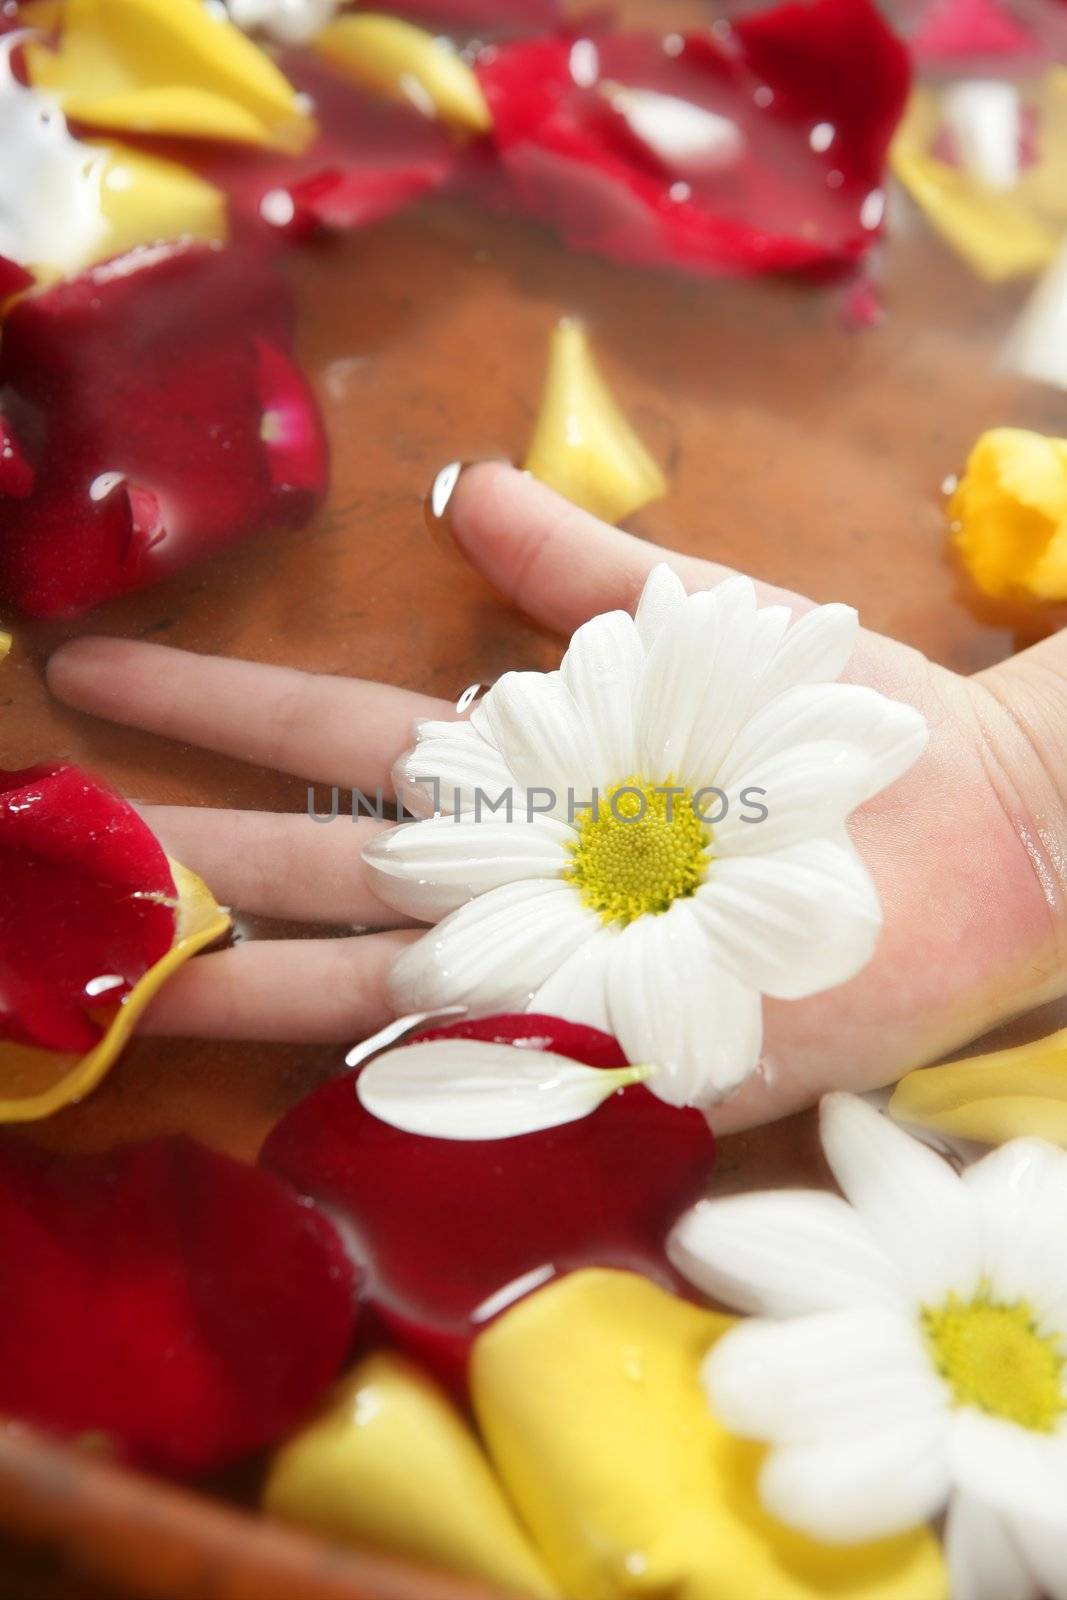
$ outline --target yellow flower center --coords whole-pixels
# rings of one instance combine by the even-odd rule
[[[563,876],[577,887],[585,904],[598,913],[605,923],[628,924],[645,915],[665,912],[676,899],[692,896],[703,880],[710,860],[711,828],[696,811],[690,791],[668,779],[660,785],[633,775],[599,795],[596,810],[588,812],[578,824],[578,839],[571,845],[572,861]]]
[[[957,1405],[972,1405],[989,1414],[1038,1432],[1051,1432],[1067,1409],[1063,1380],[1065,1359],[1059,1340],[1039,1331],[1033,1312],[1027,1302],[998,1303],[983,1292],[970,1302],[961,1302],[952,1294],[941,1307],[923,1309],[923,1329],[938,1370],[950,1386]]]

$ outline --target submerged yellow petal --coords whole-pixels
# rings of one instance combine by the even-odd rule
[[[8,632],[0,629],[0,662],[3,662],[9,654],[13,644],[13,636]]]
[[[223,937],[231,925],[228,913],[217,905],[204,882],[174,860],[170,864],[178,894],[177,925],[173,947],[150,969],[121,1004],[114,1008],[102,1039],[85,1057],[72,1056],[0,1040],[0,1123],[40,1120],[83,1098],[101,1082],[129,1040],[140,1017],[165,983],[188,959]]]
[[[181,238],[222,241],[227,237],[227,205],[223,192],[181,165],[119,145],[106,145],[107,158],[101,174],[100,204],[109,231],[94,254],[94,260],[107,259],[137,246]]]
[[[263,1495],[266,1510],[325,1536],[368,1545],[530,1596],[550,1596],[556,1592],[522,1530],[475,1437],[451,1401],[429,1377],[399,1355],[380,1353],[367,1357],[342,1381],[322,1412],[280,1450],[271,1466]]]
[[[851,1547],[822,1546],[776,1523],[760,1508],[756,1486],[763,1449],[730,1436],[711,1415],[698,1374],[704,1355],[734,1320],[692,1305],[629,1273],[595,1270],[570,1275],[516,1305],[478,1337],[472,1363],[473,1404],[492,1460],[556,1577],[572,1600],[619,1600],[631,1596],[669,1595],[676,1600],[807,1600],[830,1595],[862,1600],[943,1600],[948,1585],[936,1541],[925,1528],[891,1540]]]
[[[932,152],[941,122],[939,98],[927,88],[915,89],[891,147],[891,164],[898,178],[924,212],[929,222],[981,277],[993,282],[1038,271],[1052,259],[1067,223],[1067,146],[1063,139],[1067,95],[1056,73],[1050,73],[1036,94],[1041,127],[1037,161],[1022,170],[1017,183],[1007,190],[993,189]]]
[[[30,83],[53,94],[67,115],[92,126],[136,132],[201,137],[291,149],[304,148],[315,128],[300,106],[295,91],[270,58],[234,26],[199,0],[66,0],[58,49],[32,43],[25,47]]]
[[[608,522],[617,523],[650,501],[664,497],[668,488],[666,478],[620,410],[597,370],[583,325],[565,318],[554,331],[541,407],[525,464],[526,470],[575,503]]]
[[[975,444],[948,508],[954,542],[969,573],[980,589],[994,597],[1067,598],[1067,441],[1020,429],[1002,428],[986,431]]]
[[[386,15],[360,14],[343,16],[319,31],[311,47],[355,82],[375,94],[412,104],[418,111],[474,133],[487,133],[492,124],[490,112],[476,75],[460,55],[444,41],[407,22]]]
[[[985,1143],[1001,1143],[1019,1136],[1036,1136],[1067,1147],[1067,1028],[1034,1043],[909,1073],[899,1082],[888,1107],[896,1119]]]

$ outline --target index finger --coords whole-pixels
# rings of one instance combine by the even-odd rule
[[[48,685],[58,698],[82,711],[311,781],[370,789],[388,789],[391,766],[413,742],[413,724],[420,718],[448,718],[455,714],[452,705],[432,697],[369,681],[310,674],[289,668],[195,654],[156,644],[98,637],[77,639],[56,651],[48,665]]]

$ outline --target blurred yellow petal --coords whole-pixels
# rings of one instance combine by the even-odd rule
[[[907,1074],[898,1085],[890,1101],[889,1112],[899,1120],[964,1138],[996,1144],[1021,1136],[1035,1136],[1067,1147],[1067,1029],[1033,1043]]]
[[[121,1004],[99,1014],[106,1031],[98,1044],[83,1058],[0,1040],[0,1123],[40,1120],[83,1098],[101,1082],[129,1040],[140,1017],[161,988],[186,961],[224,936],[230,927],[229,914],[217,905],[203,881],[177,862],[169,862],[178,892],[177,925],[174,944],[165,956],[150,969]]]
[[[362,87],[386,98],[408,102],[423,114],[475,133],[485,133],[493,126],[488,106],[474,71],[450,45],[412,24],[390,16],[370,14],[345,15],[325,27],[313,40],[312,49]]]
[[[301,150],[313,136],[314,125],[300,107],[295,91],[269,57],[236,28],[198,0],[66,0],[58,48],[31,43],[25,50],[31,84],[53,94],[68,116],[95,127],[136,132],[198,137]]]
[[[8,632],[0,629],[0,662],[3,662],[9,654],[13,644],[13,636]]]
[[[982,591],[996,598],[1067,599],[1067,441],[1020,429],[1002,428],[986,431],[975,444],[948,507],[953,540],[971,577]]]
[[[264,1492],[264,1509],[326,1537],[367,1545],[529,1596],[551,1596],[556,1592],[531,1547],[469,1426],[437,1384],[398,1354],[378,1353],[365,1358],[341,1383],[323,1411],[279,1451],[271,1465]]]
[[[1067,225],[1067,74],[1051,71],[1036,90],[1036,104],[1041,121],[1037,161],[1022,170],[1015,186],[1007,190],[992,188],[931,152],[943,118],[938,97],[931,89],[915,89],[893,142],[890,159],[895,173],[924,212],[931,224],[982,278],[995,282],[1040,270],[1050,262]]]
[[[702,1358],[734,1320],[692,1305],[629,1273],[595,1270],[570,1275],[516,1304],[478,1338],[472,1360],[472,1393],[476,1416],[499,1474],[547,1561],[571,1600],[622,1600],[629,1596],[670,1596],[673,1600],[810,1600],[829,1595],[862,1600],[944,1600],[948,1585],[936,1541],[927,1529],[877,1543],[847,1547],[822,1546],[776,1523],[760,1508],[755,1487],[763,1448],[730,1436],[712,1417],[698,1376]]]
[[[527,471],[575,503],[608,522],[616,523],[651,501],[664,497],[668,489],[666,478],[620,410],[597,369],[583,325],[564,318],[553,332],[546,380],[541,406],[525,465]]]
[[[109,144],[101,181],[101,206],[109,231],[96,259],[124,253],[135,246],[186,237],[195,239],[223,241],[227,234],[227,199],[220,190],[180,165],[125,147]]]

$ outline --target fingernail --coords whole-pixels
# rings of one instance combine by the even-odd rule
[[[448,464],[438,472],[424,501],[424,515],[427,528],[434,543],[444,554],[456,557],[462,557],[451,516],[451,509],[454,502],[455,492],[462,475],[470,468],[481,463],[477,460],[457,460]],[[482,459],[506,462],[504,457]]]

